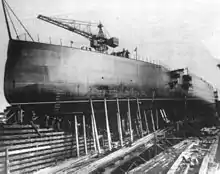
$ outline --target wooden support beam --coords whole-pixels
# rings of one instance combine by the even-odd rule
[[[119,138],[121,147],[123,147],[123,138],[122,134],[121,121],[120,115],[121,114],[117,113],[117,118],[118,128]]]
[[[19,109],[17,113],[18,114],[17,118],[18,116],[18,121],[19,123],[23,123],[23,110],[22,110],[20,105],[19,104]]]
[[[163,113],[162,109],[159,110],[162,117],[164,121],[165,123],[166,121],[166,120]]]
[[[48,164],[50,165],[45,167],[47,168],[43,168],[39,170],[37,170],[39,171],[34,173],[38,174],[46,174],[51,173],[49,174],[55,173],[53,174],[58,173],[73,173],[73,168],[79,166],[83,163],[88,161],[93,158],[97,157],[97,154],[92,154],[94,155],[89,154],[89,155],[78,157],[80,158],[75,158],[69,159],[66,161],[59,164],[59,163],[55,166],[52,165],[54,164]],[[42,167],[44,167],[43,165]]]
[[[153,132],[155,132],[156,131],[154,118],[153,111],[153,110],[155,107],[154,108],[155,103],[154,105],[155,94],[155,90],[153,90],[152,93],[152,107],[150,111],[151,113],[152,124],[153,128]]]
[[[122,148],[123,146],[123,140],[122,131],[121,122],[120,109],[119,102],[118,98],[116,99],[117,105],[117,117],[118,129],[120,144]]]
[[[156,125],[157,131],[159,128],[159,122],[158,113],[158,109],[156,109]]]
[[[177,173],[179,167],[182,162],[183,157],[187,154],[188,154],[190,150],[194,145],[198,144],[198,141],[200,140],[196,140],[195,142],[190,141],[190,142],[184,150],[179,156],[167,172],[167,174],[172,174]]]
[[[10,173],[9,168],[9,157],[8,148],[6,148],[5,151],[5,173],[8,174]]]
[[[123,157],[127,158],[125,157],[127,156],[133,152],[138,148],[144,145],[145,144],[149,143],[150,145],[150,141],[152,141],[154,137],[154,135],[152,134],[150,134],[142,138],[133,143],[131,147],[125,147],[118,150],[100,159],[93,162],[77,171],[79,173],[89,173],[87,172],[93,173],[97,173],[97,169],[105,168],[107,166],[111,165],[116,162],[120,160]],[[164,132],[168,131],[168,129],[164,129],[164,130],[154,132],[160,134]],[[107,171],[106,173],[108,173]]]
[[[164,109],[163,110],[164,114],[166,118],[167,122],[169,122],[167,115]]]
[[[184,119],[186,120],[188,116],[187,115],[187,96],[185,94],[184,101],[184,116],[185,118]]]
[[[49,128],[49,116],[47,115],[45,115],[45,121],[44,119],[45,123],[44,126],[47,128]]]
[[[36,125],[32,122],[34,121],[30,121],[30,123],[32,127],[35,131],[40,137],[42,136],[40,132],[38,130],[37,126],[34,126]]]
[[[79,149],[79,145],[78,132],[78,126],[77,117],[75,114],[75,133],[76,147],[77,157],[81,156],[80,155]]]
[[[176,122],[177,126],[177,131],[179,131],[179,126],[180,128],[179,123],[179,121]]]
[[[92,115],[91,113],[91,117],[92,131],[92,135],[94,143],[94,149],[96,153],[97,151],[97,147],[95,135],[94,125]]]
[[[56,129],[56,123],[55,125],[56,121],[56,118],[54,117],[52,117],[52,125],[51,125],[53,129]]]
[[[96,123],[94,111],[92,100],[90,100],[91,107],[92,113],[92,119],[94,127],[95,138],[97,146],[98,153],[101,153],[100,145],[99,140],[97,128]]]
[[[94,128],[94,129],[96,140],[98,153],[101,153],[101,149],[100,146],[98,133],[96,123],[95,116],[93,116]]]
[[[106,99],[104,99],[105,114],[106,124],[107,135],[108,141],[108,145],[110,152],[112,149],[112,147],[111,142],[112,144],[111,138],[111,134],[109,126],[108,114],[107,103]]]
[[[137,134],[139,138],[141,135],[140,136],[139,124],[138,117],[138,113],[136,113],[135,125]]]
[[[150,109],[151,115],[152,124],[153,128],[153,132],[155,132],[155,124],[153,116],[153,111],[151,110]]]
[[[169,123],[171,121],[169,121],[165,111],[163,108],[162,111],[164,115],[166,122]]]
[[[142,120],[140,109],[140,103],[137,97],[137,101],[138,115],[138,120],[140,128],[141,137],[143,137],[143,133]]]
[[[126,121],[124,116],[121,120],[122,128],[122,133],[125,133],[126,131]]]
[[[214,160],[216,157],[217,150],[219,145],[219,135],[215,136],[216,140],[214,140],[210,146],[208,151],[204,158],[203,159],[202,163],[199,170],[199,174],[216,173],[214,174],[220,173],[216,170],[220,170],[217,168],[219,168],[218,159]],[[208,168],[210,167],[208,166],[214,166],[212,167]]]
[[[146,127],[147,134],[149,134],[149,130],[147,118],[145,109],[144,111],[144,115]]]
[[[156,156],[158,152],[157,147],[157,135],[154,131],[154,146],[155,144],[154,148],[155,146],[155,152],[154,150],[155,156]]]
[[[85,116],[84,114],[83,117],[83,127],[84,139],[85,153],[87,156],[88,152],[87,147],[87,143],[86,130]]]
[[[131,115],[130,105],[130,101],[128,98],[128,115],[129,127],[130,137],[130,141],[133,142],[133,132],[132,128]]]
[[[166,170],[169,170],[169,167],[183,150],[186,148],[189,143],[187,140],[184,140],[177,144],[173,146],[173,145],[166,150],[162,152],[156,156],[147,161],[143,164],[138,166],[139,167],[134,168],[128,172],[128,174],[141,173],[161,173],[158,170],[158,169],[162,169],[161,172],[162,173],[165,173]],[[148,153],[150,151],[149,149]],[[175,151],[175,153],[172,152]]]

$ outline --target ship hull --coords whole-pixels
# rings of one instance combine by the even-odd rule
[[[177,79],[179,82],[172,90],[169,85],[171,79],[169,70],[161,66],[146,62],[90,51],[74,48],[41,43],[15,40],[9,40],[7,61],[5,66],[4,89],[5,97],[10,104],[17,104],[37,102],[78,101],[88,99],[102,99],[129,98],[152,99],[152,97],[164,99],[158,103],[158,107],[162,108],[164,107],[168,108],[181,107],[179,115],[183,114],[182,110],[185,107],[184,100],[180,102],[175,102],[175,98],[183,98],[186,94],[188,99],[193,98],[194,100],[187,102],[192,108],[198,105],[203,106],[209,110],[208,108],[214,109],[214,100],[213,89],[208,86],[211,86],[192,74],[192,87],[187,91],[182,89],[181,84],[182,78]],[[49,105],[41,105],[35,106],[41,111],[54,110],[54,104]],[[72,111],[72,104],[59,105],[59,109],[65,112]],[[168,100],[173,99],[174,101],[167,102],[163,100]],[[83,109],[79,105],[74,108]],[[148,101],[147,106],[151,105]]]
[[[89,51],[74,48],[58,46],[47,44],[12,40],[9,42],[8,57],[5,72],[5,78],[4,89],[6,98],[9,103],[38,102],[55,101],[58,94],[61,100],[77,100],[93,98],[133,98],[131,97],[145,98],[152,97],[152,91],[155,90],[157,97],[168,97],[173,92],[169,92],[169,77],[168,70],[157,65],[140,61]]]

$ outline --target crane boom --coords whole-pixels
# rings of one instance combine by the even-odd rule
[[[37,18],[49,23],[53,24],[57,26],[80,35],[90,40],[90,46],[96,50],[102,52],[104,52],[108,50],[108,46],[113,47],[113,48],[117,47],[119,42],[118,39],[118,38],[113,37],[108,39],[102,29],[103,25],[100,23],[101,24],[97,24],[97,26],[99,29],[99,30],[98,34],[94,34],[92,33],[90,28],[92,24],[92,23],[80,21],[71,20],[65,19],[61,19],[49,17],[42,15],[38,15],[38,17]],[[81,29],[80,26],[84,26],[82,25],[86,26],[87,30],[87,31]]]
[[[93,35],[92,33],[86,32],[82,30],[78,29],[74,26],[69,23],[68,24],[65,20],[59,19],[57,19],[41,15],[37,15],[39,16],[37,18],[47,22],[55,25],[70,31],[73,32],[74,32],[82,36],[87,38],[88,39],[92,39]]]

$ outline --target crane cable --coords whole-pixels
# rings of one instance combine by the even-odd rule
[[[19,19],[9,5],[5,0],[2,1],[4,1],[6,5],[15,17],[23,28],[27,33],[29,37],[30,37],[33,42],[34,42],[34,40],[26,28]]]
[[[15,32],[17,38],[19,38],[17,30],[14,24],[12,19],[8,10],[8,8],[6,8],[6,12],[10,20],[10,22],[11,22]]]

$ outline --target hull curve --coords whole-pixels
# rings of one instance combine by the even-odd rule
[[[8,50],[8,58],[6,64],[4,86],[5,96],[9,103],[38,102],[55,101],[57,95],[61,96],[60,100],[70,100],[96,98],[117,98],[137,97],[141,98],[152,97],[152,91],[155,90],[158,97],[168,97],[173,94],[169,89],[168,84],[170,80],[168,70],[160,66],[146,62],[89,51],[81,50],[81,49],[38,43],[24,41],[10,40]]]
[[[215,104],[214,90],[212,86],[200,78],[192,74],[189,74],[191,78],[191,87],[187,90],[183,90],[184,81],[183,79],[184,75],[181,71],[174,80],[168,69],[151,63],[95,52],[83,50],[76,48],[40,43],[15,40],[9,40],[7,60],[5,68],[4,87],[5,97],[10,104],[17,104],[37,102],[52,102],[74,100],[96,99],[135,98],[152,98],[153,90],[155,93],[155,98],[170,99],[174,98],[174,100],[157,102],[159,107],[169,109],[174,107],[181,108],[177,115],[182,117],[184,108],[184,97],[196,99],[188,101],[188,107],[193,114],[200,110],[207,114],[207,111],[214,112]],[[56,104],[44,105],[35,106],[39,112],[53,112]],[[66,112],[72,110],[71,104],[59,106],[58,109]],[[175,85],[172,89],[169,82],[176,81]],[[175,102],[175,98],[182,98],[181,102]],[[82,105],[75,108],[88,107]],[[149,106],[151,102],[147,102]],[[179,118],[173,118],[174,120]]]

